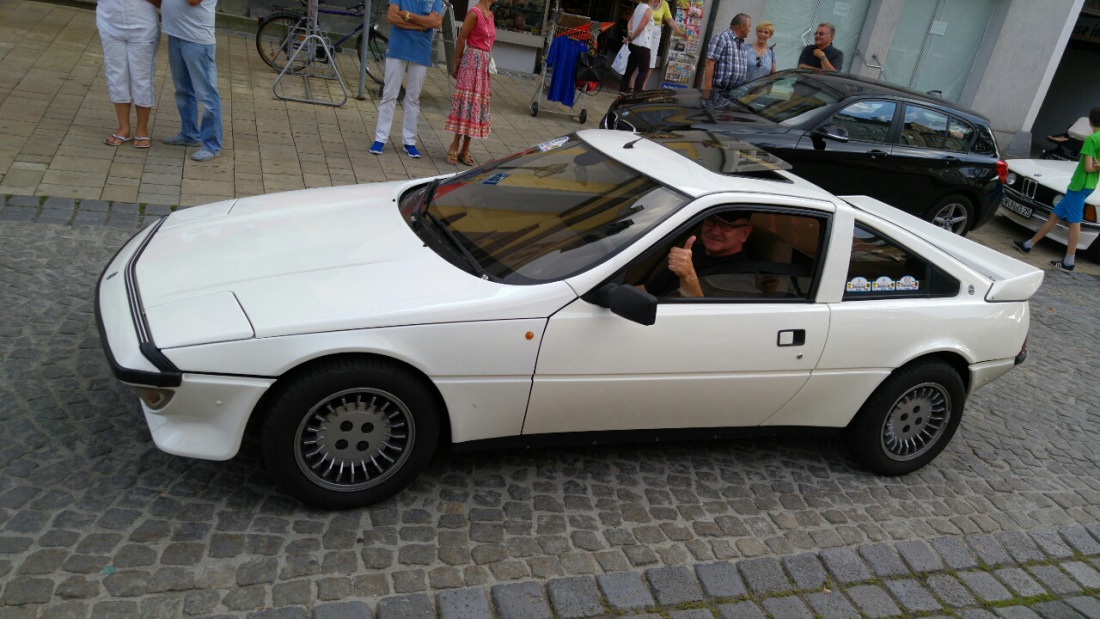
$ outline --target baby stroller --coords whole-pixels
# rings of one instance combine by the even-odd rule
[[[1075,161],[1079,159],[1081,149],[1084,141],[1092,132],[1088,117],[1082,117],[1075,122],[1065,133],[1047,137],[1053,146],[1042,151],[1040,159]]]

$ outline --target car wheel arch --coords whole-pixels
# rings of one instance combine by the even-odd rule
[[[389,356],[376,353],[360,352],[341,352],[314,357],[304,361],[284,372],[261,397],[254,408],[248,422],[247,432],[257,436],[274,401],[285,386],[291,384],[300,376],[321,365],[351,360],[373,360],[400,368],[413,374],[426,386],[442,413],[439,420],[440,426],[439,447],[449,447],[452,443],[451,424],[449,410],[443,397],[438,388],[428,375],[419,368],[405,361]]]
[[[966,364],[961,355],[930,353],[911,360],[892,371],[870,395],[843,431],[842,435],[850,454],[862,465],[876,474],[890,476],[912,473],[933,461],[952,439],[961,421],[969,392],[969,372],[959,372],[959,364]]]

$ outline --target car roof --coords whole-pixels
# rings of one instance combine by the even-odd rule
[[[883,81],[856,75],[831,72],[824,72],[802,69],[793,69],[772,74],[772,78],[785,74],[800,74],[805,79],[816,81],[836,90],[845,98],[861,98],[881,96],[901,97],[969,116],[971,120],[979,120],[988,125],[989,119],[980,113],[954,102],[919,91]]]
[[[577,132],[577,136],[597,150],[659,181],[693,197],[698,197],[711,193],[732,191],[751,192],[823,200],[835,204],[836,197],[806,180],[784,170],[785,164],[775,166],[769,174],[775,178],[770,180],[757,174],[726,174],[718,173],[685,156],[680,148],[670,148],[641,134],[612,130],[588,129]],[[696,141],[702,146],[709,140],[714,140],[712,132],[700,131],[676,132],[674,140],[680,143]],[[768,161],[764,158],[759,164],[768,167]],[[669,133],[658,139],[670,139]]]

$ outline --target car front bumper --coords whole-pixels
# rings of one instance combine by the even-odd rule
[[[97,284],[95,304],[96,320],[105,353],[113,373],[124,383],[131,386],[156,388],[171,394],[166,404],[154,410],[142,400],[141,405],[155,444],[164,452],[201,459],[224,460],[233,457],[239,449],[245,426],[253,409],[275,379],[259,377],[213,375],[180,371],[155,345],[146,322],[139,291],[134,275],[134,265],[164,219],[138,233],[125,244],[108,264]]]
[[[1005,187],[1005,199],[1000,203],[999,211],[1011,221],[1032,231],[1038,231],[1048,219],[1052,211],[1052,206],[1038,202],[1013,189]],[[1100,224],[1089,222],[1082,222],[1080,236],[1077,247],[1078,250],[1086,251],[1100,235]],[[1061,219],[1047,237],[1063,245],[1068,245],[1068,225]],[[1030,208],[1030,215],[1026,212]]]

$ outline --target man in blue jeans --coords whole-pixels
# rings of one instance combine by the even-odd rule
[[[175,99],[181,118],[181,131],[177,135],[163,140],[165,144],[203,147],[190,156],[194,161],[207,161],[220,156],[223,135],[220,100],[216,82],[215,51],[215,8],[218,0],[163,0],[161,5],[162,29],[168,37],[169,63],[175,87]],[[203,108],[201,125],[198,124],[200,102]]]

